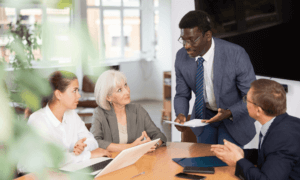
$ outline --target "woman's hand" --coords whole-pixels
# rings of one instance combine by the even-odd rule
[[[135,140],[132,144],[134,146],[141,144],[143,144],[147,142],[150,142],[151,140],[149,136],[147,135],[146,131],[143,131],[141,136]],[[147,153],[152,152],[154,152],[158,146],[159,147],[162,143],[161,139],[160,141],[159,139],[159,145],[155,144],[155,145],[151,147],[151,149],[147,151]],[[146,138],[145,139],[145,140],[142,139]]]
[[[111,153],[109,153],[109,151],[105,149],[99,148],[96,149],[92,151],[91,152],[91,160],[92,158],[105,157],[112,157]]]
[[[73,151],[75,154],[76,155],[80,155],[84,150],[84,148],[88,145],[83,142],[87,139],[85,138],[87,137],[83,138],[77,141],[73,149]]]
[[[158,144],[155,144],[153,147],[152,145],[151,149],[146,153],[153,152],[159,147],[160,147],[163,142],[161,140],[157,141],[159,142],[159,146]]]
[[[146,143],[146,142],[150,142],[151,140],[148,136],[146,132],[144,131],[143,131],[141,136],[138,138],[132,143],[131,142],[132,147],[135,146]],[[145,137],[145,141],[144,139]]]

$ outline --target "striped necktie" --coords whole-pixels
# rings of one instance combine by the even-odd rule
[[[259,143],[258,148],[260,151],[261,147],[261,141],[263,136],[261,132],[260,131],[259,138]]]
[[[196,92],[195,109],[195,118],[198,119],[202,119],[204,118],[203,113],[204,102],[203,89],[204,71],[203,65],[204,59],[201,57],[197,59],[197,66],[196,83]]]

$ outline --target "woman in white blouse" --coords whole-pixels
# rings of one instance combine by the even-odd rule
[[[65,150],[65,157],[61,165],[62,166],[69,163],[74,163],[86,160],[91,158],[95,158],[105,156],[111,157],[111,154],[105,149],[98,148],[98,144],[93,135],[87,129],[84,123],[74,110],[77,106],[80,95],[78,91],[78,81],[76,75],[70,72],[64,71],[56,71],[51,75],[49,80],[53,90],[53,93],[49,100],[48,104],[43,108],[35,112],[29,117],[28,124],[36,128],[39,133],[47,140],[56,143]]]

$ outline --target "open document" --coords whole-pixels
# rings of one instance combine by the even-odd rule
[[[204,123],[200,121],[203,119],[195,119],[188,121],[183,124],[177,123],[178,122],[169,121],[165,120],[164,123],[172,124],[180,126],[191,127],[197,127],[204,126],[208,125],[208,123]]]
[[[93,171],[90,173],[96,177],[109,173],[128,166],[133,164],[151,149],[160,139],[159,137],[158,139],[126,149],[120,152],[114,159],[105,157],[101,157],[77,163],[69,164],[61,168],[60,169],[60,170],[72,172],[79,172],[86,168],[88,168]]]

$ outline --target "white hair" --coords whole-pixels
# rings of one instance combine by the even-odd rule
[[[118,84],[123,80],[126,84],[127,80],[126,77],[122,72],[115,70],[107,70],[100,75],[96,83],[94,93],[96,101],[97,104],[102,108],[106,110],[110,110],[111,108],[110,104],[107,100],[107,96],[111,95],[113,90],[116,86]]]

